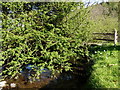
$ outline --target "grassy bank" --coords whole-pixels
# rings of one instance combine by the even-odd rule
[[[118,88],[118,58],[120,58],[120,56],[118,56],[120,52],[120,46],[112,46],[108,45],[110,46],[98,46],[91,48],[92,57],[94,60],[94,65],[92,67],[93,71],[92,69],[91,75],[88,82],[87,87],[90,88]]]

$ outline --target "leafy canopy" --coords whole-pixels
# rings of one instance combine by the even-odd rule
[[[16,76],[16,74],[20,73],[21,69],[22,71],[26,65],[30,64],[36,66],[37,68],[33,67],[33,70],[37,72],[35,75],[39,75],[41,73],[41,69],[46,68],[47,68],[52,71],[53,75],[56,72],[61,72],[64,70],[66,71],[71,70],[71,66],[73,61],[80,60],[82,55],[83,56],[84,56],[88,54],[87,49],[85,49],[83,43],[87,42],[89,39],[89,34],[88,36],[90,25],[87,14],[88,14],[88,10],[84,7],[83,3],[79,2],[48,2],[32,2],[28,3],[22,2],[4,2],[6,3],[2,3],[3,8],[1,18],[2,16],[2,30],[0,31],[2,34],[2,61],[0,61],[1,65],[3,66],[3,70],[4,78],[10,76],[10,78],[12,78]]]

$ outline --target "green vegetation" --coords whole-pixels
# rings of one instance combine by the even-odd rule
[[[94,23],[93,28],[95,28],[93,29],[93,32],[104,32],[105,33],[105,32],[113,32],[115,28],[115,29],[118,30],[118,18],[117,17],[111,17],[111,16],[103,16],[103,17],[97,17],[97,20],[93,20],[93,23]],[[103,18],[104,17],[104,18]]]
[[[94,65],[92,66],[93,70],[91,75],[89,79],[88,86],[86,87],[91,88],[118,88],[118,65],[119,67],[118,62],[118,58],[120,58],[120,56],[118,56],[118,53],[120,53],[120,46],[116,46],[116,47],[110,45],[107,45],[103,46],[97,46],[90,49],[94,51],[92,51],[92,56],[94,60]]]
[[[91,75],[89,79],[86,87],[91,88],[118,88],[119,81],[118,80],[119,75],[118,70],[118,59],[120,58],[119,53],[120,53],[120,49],[119,42],[117,46],[114,46],[113,43],[107,43],[101,46],[99,46],[91,47],[90,49],[94,64],[93,63]],[[92,18],[93,23],[92,32],[105,32],[103,33],[111,32],[115,29],[119,30],[118,29],[118,19],[117,15],[118,9],[118,3],[110,2],[112,3],[108,2],[110,3],[101,3],[103,4],[93,6],[93,10],[98,11],[98,16]],[[97,37],[103,38],[105,36],[101,36],[101,35]],[[100,43],[103,41],[93,41],[96,42]],[[91,13],[97,14],[97,13],[94,13],[94,11]],[[106,38],[112,38],[110,37],[106,36],[108,37]],[[100,13],[101,12],[103,13]],[[94,35],[93,36],[94,38]]]
[[[114,31],[114,29],[118,30],[118,5],[117,7],[118,3],[116,2],[117,3],[111,2],[112,3],[108,2],[110,3],[103,3],[91,6],[90,17],[91,17],[91,21],[93,24],[91,28],[91,32],[99,32],[106,33],[110,33]],[[107,35],[107,39],[113,38],[114,37],[108,36]],[[104,37],[103,35],[99,35],[99,37]],[[103,41],[96,41],[100,43]],[[95,35],[92,35],[93,38]]]
[[[41,74],[42,69],[46,68],[52,71],[52,75],[54,76],[56,72],[61,73],[64,71],[72,71],[73,66],[71,65],[74,63],[79,62],[80,65],[91,62],[91,60],[85,60],[88,59],[93,59],[94,65],[92,66],[91,75],[88,81],[87,86],[89,88],[118,88],[118,53],[120,53],[120,46],[105,45],[101,46],[92,47],[88,48],[84,43],[93,42],[93,35],[90,33],[97,32],[112,32],[115,27],[118,31],[118,21],[116,16],[109,15],[112,11],[116,11],[116,5],[110,4],[100,4],[108,8],[109,5],[111,5],[109,9],[110,13],[106,14],[105,12],[98,16],[94,17],[94,15],[92,19],[89,18],[90,13],[89,12],[90,8],[84,8],[83,3],[67,2],[54,2],[56,3],[42,2],[31,3],[25,2],[4,2],[6,3],[1,3],[3,7],[3,14],[1,15],[2,19],[2,28],[0,31],[2,34],[2,39],[0,40],[2,43],[2,50],[0,58],[2,58],[0,65],[4,68],[2,73],[3,79],[8,78],[13,79],[30,63],[32,68],[36,73],[30,76],[37,78],[37,76]],[[113,10],[111,6],[115,7]],[[97,5],[94,6],[97,7]],[[99,8],[98,11],[99,13]]]
[[[90,24],[86,17],[88,16],[87,13],[87,9],[85,8],[84,7],[83,3],[67,2],[69,3],[63,2],[58,2],[54,3],[44,2],[33,3],[33,2],[29,3],[21,2],[5,2],[7,3],[2,3],[3,7],[3,14],[1,15],[2,19],[2,26],[3,26],[1,31],[2,33],[2,54],[3,58],[1,62],[4,69],[3,70],[3,78],[5,78],[9,76],[9,78],[15,78],[18,73],[20,73],[20,71],[24,69],[27,64],[32,64],[33,70],[37,72],[33,77],[37,77],[42,71],[41,70],[45,68],[51,70],[53,75],[57,72],[58,73],[62,72],[64,70],[66,71],[71,70],[71,61],[74,61],[79,60],[80,62],[81,57],[88,56],[88,52],[86,46],[82,45],[89,40],[89,36],[88,36]],[[36,8],[38,9],[33,9]]]
[[[117,18],[118,13],[117,13],[119,9],[118,8],[118,2],[109,2],[105,3],[101,3],[101,5],[107,8],[108,8],[108,13],[106,14],[107,13],[103,13],[109,16],[116,16]]]
[[[101,17],[97,17],[97,19],[95,20],[90,21],[93,23],[91,30],[91,33],[93,32],[106,33],[114,33],[115,28],[118,32],[118,18],[117,17],[105,16],[103,17],[105,18]],[[114,36],[107,35],[105,36],[106,35],[101,35],[91,34],[91,36],[93,38],[100,38],[102,39],[102,38],[106,39],[110,39],[114,40]],[[92,40],[91,42],[98,42],[98,43],[107,42],[105,41],[95,40],[93,41],[93,39]]]

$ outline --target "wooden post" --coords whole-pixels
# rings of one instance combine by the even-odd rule
[[[117,30],[115,28],[114,33],[114,45],[118,44],[117,43],[117,37],[118,39],[117,34]]]

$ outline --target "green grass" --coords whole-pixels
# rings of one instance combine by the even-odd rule
[[[119,65],[118,67],[118,60],[120,57],[120,43],[118,43],[119,45],[118,44],[115,48],[114,43],[110,43],[106,45],[106,42],[105,45],[101,46],[91,47],[90,49],[92,58],[94,62],[93,67],[92,65],[91,75],[89,79],[86,87],[91,88],[118,88],[119,84],[118,86],[118,73],[119,75],[118,69]],[[95,32],[109,33],[113,31],[115,29],[119,30],[118,29],[118,17],[114,16],[100,15],[97,16],[97,14],[95,18],[94,16],[92,20],[93,25],[90,29],[92,33]],[[113,37],[100,35],[98,36],[94,34],[90,34],[93,36],[91,36],[92,38],[94,37],[101,38],[110,39]],[[101,43],[104,41],[96,40],[98,41],[93,40],[92,42],[96,42]]]
[[[94,65],[92,66],[93,70],[91,73],[91,75],[88,82],[88,86],[86,87],[91,88],[118,88],[118,58],[120,58],[120,56],[117,55],[120,53],[120,46],[115,46],[117,47],[111,46],[99,46],[91,48],[92,51],[93,49],[92,53],[92,57],[94,61]]]
[[[114,29],[115,27],[118,31],[118,21],[117,23],[118,19],[117,17],[112,17],[104,16],[104,18],[100,17],[96,18],[98,19],[93,22],[95,22],[94,27],[94,31],[99,32],[110,32],[114,31]]]

